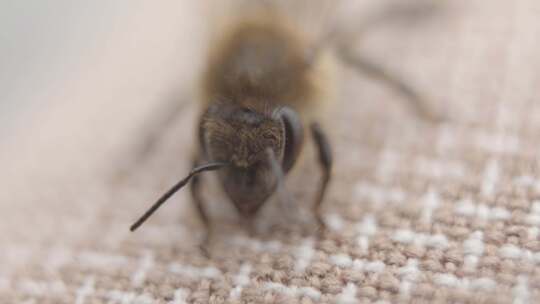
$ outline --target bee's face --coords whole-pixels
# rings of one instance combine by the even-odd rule
[[[272,150],[278,162],[282,163],[285,138],[285,132],[283,123],[280,118],[275,119],[246,109],[235,107],[228,108],[221,106],[218,108],[210,109],[203,118],[201,126],[201,138],[203,146],[208,158],[213,161],[227,162],[231,165],[219,171],[219,177],[226,193],[231,198],[242,214],[247,215],[254,214],[266,199],[276,190],[277,178],[271,169],[267,149]]]

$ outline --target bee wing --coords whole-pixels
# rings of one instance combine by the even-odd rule
[[[423,22],[432,18],[442,11],[445,7],[451,5],[447,1],[427,0],[373,1],[316,0],[211,0],[205,2],[210,22],[210,34],[221,35],[228,25],[236,23],[240,19],[250,15],[273,15],[282,17],[300,29],[305,36],[313,43],[314,47],[347,41],[356,40],[364,33],[385,26],[409,26],[413,24]]]
[[[337,22],[339,12],[343,6],[344,1],[336,0],[318,0],[314,1],[306,0],[301,0],[299,1],[280,1],[285,9],[286,10],[285,14],[296,21],[296,25],[300,28],[316,43],[325,38],[328,34],[334,30],[334,27]]]
[[[339,0],[260,0],[256,1],[250,0],[213,0],[207,2],[207,10],[210,22],[210,35],[219,35],[232,24],[236,24],[239,20],[253,16],[275,16],[288,22],[292,23],[292,26],[299,28],[309,41],[316,43],[330,31],[334,23],[339,9],[342,5],[343,1]]]

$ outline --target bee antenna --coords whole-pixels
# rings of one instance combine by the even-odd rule
[[[153,204],[151,208],[146,211],[143,216],[142,216],[130,227],[130,231],[134,231],[144,223],[156,210],[174,194],[189,182],[192,177],[202,172],[207,171],[213,171],[221,168],[229,164],[222,162],[212,162],[193,168],[191,172],[188,175],[188,176],[181,180],[165,193]]]

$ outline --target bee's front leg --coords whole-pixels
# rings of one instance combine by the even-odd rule
[[[322,218],[321,207],[325,193],[331,177],[332,165],[332,153],[330,145],[326,135],[325,135],[318,123],[311,123],[311,132],[318,151],[318,160],[321,168],[322,174],[321,182],[313,207],[314,214],[316,218],[317,222],[319,226],[319,232],[323,232],[326,230],[326,226]]]

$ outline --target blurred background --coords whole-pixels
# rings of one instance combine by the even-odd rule
[[[281,230],[250,237],[237,225],[235,212],[220,195],[212,202],[215,221],[222,228],[215,244],[220,256],[212,262],[202,258],[196,248],[201,227],[185,193],[179,193],[136,234],[128,234],[128,226],[155,198],[188,170],[193,141],[193,127],[197,114],[195,89],[207,44],[210,1],[168,0],[153,2],[140,0],[76,1],[0,1],[0,215],[0,302],[48,299],[56,303],[74,303],[84,286],[92,286],[96,301],[125,302],[179,299],[198,298],[202,304],[207,300],[210,283],[223,299],[238,300],[234,286],[251,290],[244,299],[259,299],[260,283],[230,285],[230,278],[251,269],[251,276],[288,285],[313,286],[328,302],[347,295],[349,279],[360,287],[373,287],[358,294],[372,294],[370,300],[407,299],[414,292],[428,300],[514,299],[533,302],[540,289],[538,227],[540,108],[538,93],[540,79],[540,2],[533,0],[450,0],[426,18],[385,19],[366,30],[362,27],[388,11],[436,2],[418,0],[346,1],[338,19],[342,27],[359,33],[356,51],[398,75],[428,99],[434,111],[444,113],[449,120],[435,126],[416,117],[397,93],[381,83],[342,66],[338,103],[329,115],[331,123],[329,130],[336,153],[336,177],[329,195],[327,220],[334,232],[319,249],[300,220]],[[387,267],[384,274],[356,271],[361,277],[345,276],[348,258],[384,262]],[[329,280],[318,280],[286,268],[296,261],[328,265]],[[405,229],[424,241],[435,235],[446,240],[444,249],[422,242],[421,251],[394,234]],[[309,200],[304,199],[311,187],[299,187],[312,166],[308,166],[299,182],[292,177],[289,187],[302,204],[309,223]],[[417,264],[421,277],[416,283],[403,278],[399,268]],[[488,277],[492,283],[465,288],[465,283]],[[262,216],[261,225],[268,226],[278,215]],[[471,249],[471,240],[481,241],[482,250]]]
[[[202,14],[191,1],[165,1],[158,6],[142,1],[101,1],[90,3],[79,1],[57,1],[53,3],[1,1],[0,42],[1,47],[0,66],[0,141],[4,178],[9,181],[19,180],[14,176],[23,174],[34,176],[36,180],[34,193],[39,193],[39,182],[54,183],[54,177],[77,175],[112,157],[109,152],[128,140],[130,128],[136,128],[151,110],[170,98],[171,93],[192,87],[195,80],[186,70],[193,71],[201,59],[196,53],[201,47],[201,18],[196,18]],[[20,191],[8,191],[15,196]]]

